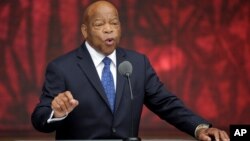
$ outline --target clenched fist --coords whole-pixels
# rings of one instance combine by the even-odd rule
[[[79,103],[78,101],[74,99],[70,91],[64,91],[66,92],[59,93],[58,96],[55,97],[51,104],[51,106],[54,111],[54,117],[57,118],[63,117],[70,113]]]

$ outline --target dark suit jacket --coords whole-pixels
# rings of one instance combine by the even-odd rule
[[[159,79],[150,64],[146,56],[138,53],[120,48],[117,48],[117,67],[122,61],[127,60],[133,65],[133,71],[131,77],[131,81],[134,97],[133,108],[133,135],[131,135],[131,114],[130,93],[128,83],[126,78],[117,72],[117,83],[116,94],[115,111],[113,114],[108,105],[108,101],[105,95],[102,85],[91,57],[84,44],[81,47],[71,52],[52,61],[47,67],[45,81],[41,97],[40,98],[40,102],[36,107],[32,115],[32,122],[34,127],[41,132],[49,132],[56,131],[56,139],[107,139],[124,138],[134,136],[138,136],[139,125],[142,109],[144,104],[162,119],[167,121],[175,126],[179,129],[193,136],[196,126],[201,123],[207,123],[207,122],[184,107],[182,103],[178,98],[167,91],[163,84]],[[71,91],[73,97],[79,101],[79,104],[64,120],[51,123],[47,123],[47,119],[48,119],[52,110],[51,105],[53,98],[59,93],[67,90]]]

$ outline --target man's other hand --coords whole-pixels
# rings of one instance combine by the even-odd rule
[[[197,130],[197,139],[200,141],[228,141],[230,140],[229,137],[225,131],[217,129],[218,128],[201,128],[201,130],[200,128],[198,132]]]

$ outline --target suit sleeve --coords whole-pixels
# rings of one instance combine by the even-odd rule
[[[150,64],[147,58],[145,56],[145,73],[146,77],[145,86],[145,93],[146,91],[144,103],[150,110],[156,114],[162,119],[168,122],[173,125],[180,130],[185,132],[194,137],[195,128],[200,124],[204,123],[205,124],[209,124],[210,126],[210,123],[199,116],[195,114],[185,107],[185,106],[182,101],[166,89],[162,82],[159,79],[157,75]]]
[[[65,91],[65,86],[64,79],[62,73],[58,67],[55,63],[50,63],[47,68],[45,76],[45,80],[41,96],[40,95],[40,100],[38,104],[35,108],[32,114],[31,119],[33,125],[35,129],[42,132],[46,132],[46,133],[55,131],[60,125],[62,121],[53,122],[51,123],[47,123],[47,121],[49,118],[52,111],[51,104],[52,100],[58,95],[58,93]]]

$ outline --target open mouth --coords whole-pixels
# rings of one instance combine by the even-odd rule
[[[110,46],[114,44],[114,39],[113,38],[109,38],[105,40],[106,45]]]

